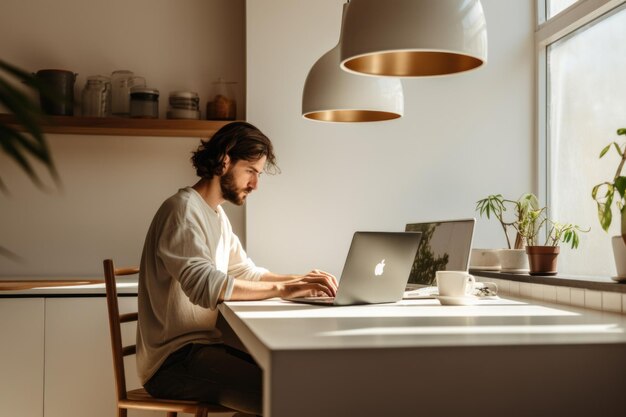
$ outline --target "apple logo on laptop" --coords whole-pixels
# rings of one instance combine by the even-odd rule
[[[384,258],[381,262],[376,265],[374,272],[375,276],[381,276],[384,272],[385,263],[385,259]]]

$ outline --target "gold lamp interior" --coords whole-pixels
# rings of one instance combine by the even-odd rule
[[[411,77],[444,75],[468,71],[481,66],[484,61],[467,55],[446,52],[424,51],[395,51],[393,52],[383,52],[360,56],[347,61],[344,64],[347,69],[360,73],[378,76]]]
[[[390,120],[396,119],[401,117],[401,115],[396,113],[379,111],[359,110],[329,110],[325,111],[311,112],[304,115],[304,117],[312,120],[328,122],[370,122]]]

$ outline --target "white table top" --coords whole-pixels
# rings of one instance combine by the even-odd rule
[[[369,305],[335,307],[313,306],[292,303],[277,299],[252,302],[227,302],[219,308],[231,324],[240,325],[239,329],[232,327],[242,337],[243,342],[268,351],[382,348],[406,347],[527,345],[566,344],[626,343],[626,318],[622,315],[584,310],[566,306],[532,303],[508,299],[485,300],[474,306],[442,306],[436,299],[420,300],[405,300],[395,304]]]

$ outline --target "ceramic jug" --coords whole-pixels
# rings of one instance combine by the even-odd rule
[[[42,84],[43,91],[40,89],[40,102],[43,112],[49,115],[59,115],[72,116],[74,107],[74,87],[77,74],[67,70],[47,69],[43,69],[34,74]]]

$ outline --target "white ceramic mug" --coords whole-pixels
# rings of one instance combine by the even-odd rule
[[[470,275],[465,271],[437,271],[436,274],[437,285],[440,296],[455,297],[464,297],[472,294],[476,283],[474,276]]]

